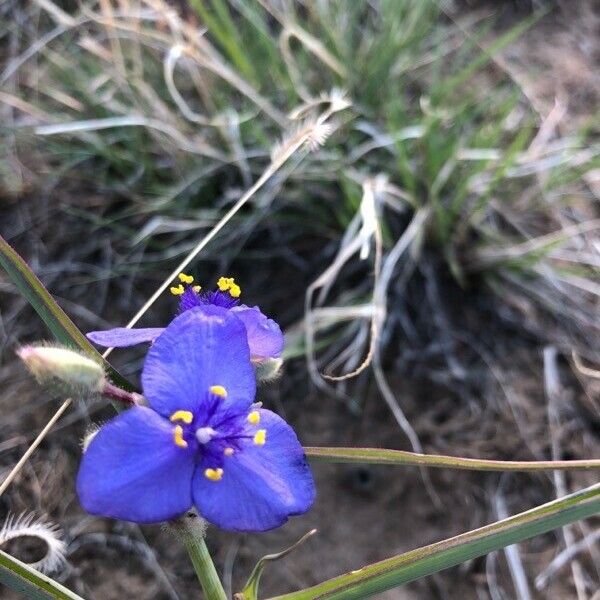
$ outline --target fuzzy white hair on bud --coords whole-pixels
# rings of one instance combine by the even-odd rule
[[[283,363],[283,359],[279,358],[269,358],[264,360],[254,363],[256,376],[257,380],[261,382],[265,382],[274,380],[280,374]]]
[[[54,346],[38,345],[40,346],[25,346],[19,349],[17,353],[29,370],[41,384],[50,383],[61,383],[67,388],[66,392],[84,393],[99,392],[106,382],[105,374],[102,366],[90,358],[72,349]]]
[[[66,563],[66,544],[62,538],[62,534],[58,526],[42,518],[38,518],[32,513],[19,515],[9,514],[0,531],[0,547],[9,541],[23,537],[32,537],[41,540],[46,546],[46,553],[40,560],[26,564],[31,567],[45,573],[56,571]]]

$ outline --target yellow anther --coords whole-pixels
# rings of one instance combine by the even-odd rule
[[[230,280],[229,279],[221,276],[217,282],[218,289],[223,292],[229,289],[230,284]]]
[[[250,412],[247,417],[248,422],[253,425],[258,425],[260,421],[260,415],[259,411],[254,411]]]
[[[240,286],[236,284],[234,278],[230,278],[220,277],[217,283],[218,289],[222,292],[228,291],[232,297],[237,298],[241,295],[241,290]]]
[[[211,468],[207,468],[204,472],[205,477],[210,480],[215,482],[221,480],[223,475],[223,469],[221,468],[213,469]]]
[[[227,392],[226,388],[220,385],[214,385],[209,388],[210,392],[218,396],[225,398],[227,397]]]
[[[199,285],[194,285],[192,288],[192,289],[195,293],[199,293],[201,291],[202,287]]]
[[[188,443],[183,439],[183,428],[179,425],[175,427],[173,431],[173,435],[174,441],[176,445],[182,448],[186,448],[188,447]]]
[[[194,281],[194,277],[190,275],[186,275],[185,273],[180,273],[178,276],[181,282],[186,284],[190,284]]]
[[[234,453],[234,449],[231,447],[226,447],[223,452],[225,456],[232,456]]]
[[[177,285],[179,286],[174,286],[170,288],[170,292],[174,295],[181,295],[185,292],[184,287],[182,284]]]
[[[175,412],[169,417],[171,422],[181,421],[188,425],[192,423],[193,419],[193,412],[183,410],[179,410]]]
[[[255,444],[261,446],[265,444],[266,442],[266,431],[265,429],[261,429],[255,434],[253,439],[254,443]]]

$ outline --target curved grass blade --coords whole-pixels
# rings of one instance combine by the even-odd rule
[[[26,564],[0,550],[0,583],[8,587],[21,594],[26,598],[34,600],[85,600],[53,580],[49,577],[30,567]]]
[[[254,568],[246,584],[241,592],[234,595],[234,600],[258,600],[259,585],[262,574],[267,563],[279,560],[285,557],[297,548],[316,533],[317,529],[312,529],[304,535],[292,545],[282,551],[263,556],[258,562]]]
[[[593,515],[600,512],[600,483],[530,510],[466,533],[399,555],[334,578],[309,588],[275,597],[269,600],[355,600],[362,599],[478,557]]]
[[[103,365],[111,380],[119,386],[129,391],[134,391],[134,387],[102,357],[56,302],[27,264],[17,252],[8,243],[0,234],[0,263],[14,284],[35,310],[58,341],[66,345],[80,349],[92,358]]]
[[[547,470],[585,470],[600,469],[600,459],[569,460],[563,461],[510,461],[468,458],[439,455],[421,454],[412,452],[377,448],[319,447],[304,447],[305,453],[311,461],[342,463],[377,464],[395,466],[414,466],[440,468],[448,468],[484,471],[514,471],[523,472]]]

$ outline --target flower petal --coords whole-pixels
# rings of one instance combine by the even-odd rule
[[[251,357],[255,359],[275,358],[280,356],[284,347],[284,337],[278,324],[273,320],[262,313],[258,307],[249,307],[245,305],[240,305],[231,309],[238,318],[240,318],[246,327]]]
[[[266,441],[264,445],[255,445],[251,438],[241,443],[231,456],[221,455],[219,464],[213,452],[209,453],[202,458],[194,475],[193,484],[193,500],[202,516],[212,523],[226,530],[245,531],[264,531],[281,525],[287,521],[288,517],[306,512],[314,502],[315,490],[313,479],[302,448],[292,428],[282,419],[269,410],[260,410],[260,429],[266,429]],[[205,469],[223,468],[221,480],[214,481],[206,477]]]
[[[86,337],[99,346],[108,347],[114,347],[118,348],[131,346],[146,342],[153,342],[164,330],[164,328],[141,328],[137,329],[121,328],[99,331],[93,331],[86,334]]]
[[[151,407],[167,418],[177,410],[186,410],[195,413],[209,400],[209,389],[214,386],[222,386],[226,391],[226,397],[222,398],[223,409],[238,407],[242,411],[253,402],[256,390],[255,375],[251,364],[245,329],[241,321],[226,309],[208,305],[186,311],[174,319],[150,349],[145,360],[142,376],[142,387]]]
[[[88,513],[141,523],[152,523],[172,519],[189,509],[192,503],[191,483],[195,465],[193,450],[179,447],[174,443],[173,434],[174,426],[149,408],[135,407],[121,414],[100,429],[95,435],[83,455],[77,479],[77,491],[81,504]]]

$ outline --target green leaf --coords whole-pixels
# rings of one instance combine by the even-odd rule
[[[24,597],[35,600],[82,600],[84,599],[50,578],[4,552],[0,550],[0,583],[23,595]]]
[[[278,596],[269,600],[355,600],[362,599],[500,549],[593,515],[600,512],[600,483],[580,491],[495,523],[382,561],[334,578],[306,589]]]
[[[279,552],[263,556],[258,562],[254,568],[246,584],[241,592],[234,595],[234,600],[257,600],[258,596],[260,579],[264,569],[268,562],[273,562],[285,557],[318,531],[314,529],[308,532],[298,540],[291,546]]]
[[[440,455],[421,454],[412,452],[377,448],[327,447],[304,447],[307,457],[313,461],[340,463],[375,464],[395,466],[412,466],[446,468],[487,471],[513,471],[524,472],[546,470],[583,470],[600,469],[600,459],[594,459],[555,461],[510,461],[468,458]]]
[[[103,366],[112,381],[119,386],[129,391],[134,391],[134,387],[117,371],[107,362],[63,311],[20,255],[0,235],[0,263],[14,284],[35,310],[58,341],[68,346],[80,349]]]

